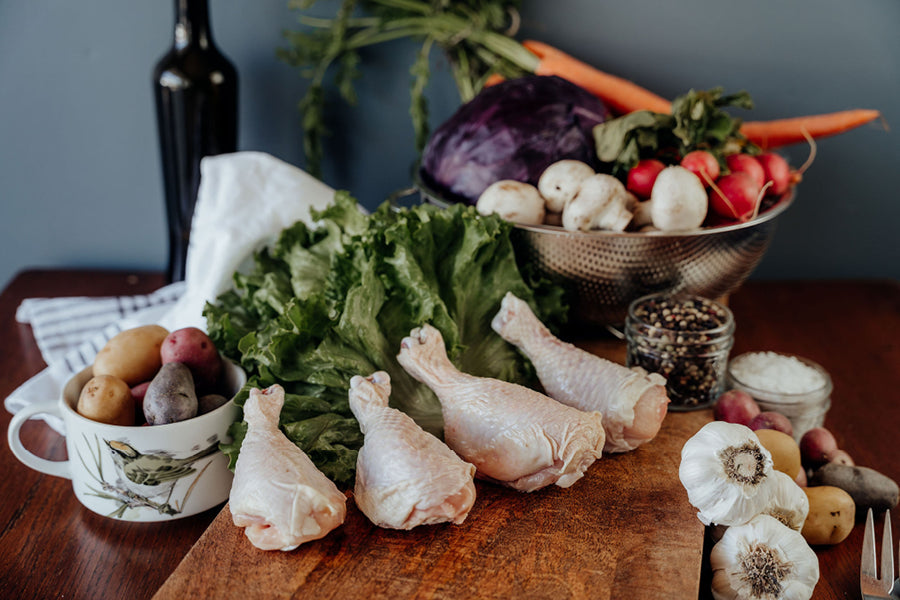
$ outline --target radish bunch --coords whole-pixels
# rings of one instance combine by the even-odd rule
[[[686,154],[678,165],[691,172],[699,179],[706,191],[708,207],[708,222],[726,223],[733,222],[745,222],[755,217],[764,196],[780,196],[789,189],[795,178],[786,160],[779,155],[771,152],[755,156],[743,152],[725,156],[725,169],[721,168],[718,160],[708,151],[696,150]],[[657,177],[667,165],[656,159],[643,159],[627,173],[626,188],[641,199],[651,198]]]

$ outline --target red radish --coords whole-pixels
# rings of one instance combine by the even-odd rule
[[[655,159],[645,159],[640,161],[628,172],[627,176],[626,189],[640,198],[645,199],[650,197],[652,189],[658,175],[665,167],[664,163]]]
[[[772,184],[767,193],[777,196],[784,194],[788,189],[790,185],[792,176],[790,168],[786,160],[778,154],[772,153],[764,153],[756,158],[762,167],[764,172],[764,179],[767,184],[770,180]]]
[[[701,150],[696,150],[688,153],[681,161],[680,165],[698,176],[705,186],[708,186],[710,181],[716,180],[720,174],[720,166],[717,160],[711,153]]]
[[[757,207],[761,186],[757,185],[751,175],[742,171],[735,171],[718,179],[713,187],[709,192],[709,201],[711,209],[717,214],[728,219],[744,221],[752,217]]]
[[[765,173],[763,168],[759,161],[754,157],[748,154],[737,153],[726,156],[726,165],[731,172],[744,172],[749,174],[757,184],[757,189],[762,188],[766,181]]]

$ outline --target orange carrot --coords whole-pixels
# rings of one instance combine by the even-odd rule
[[[839,134],[870,122],[882,116],[878,110],[854,109],[825,114],[765,121],[748,121],[743,124],[740,131],[751,141],[764,149],[778,147],[807,141],[807,137],[818,138]]]
[[[488,76],[484,83],[483,87],[487,88],[505,81],[505,77],[498,73],[495,72]]]
[[[671,102],[630,81],[601,71],[545,43],[533,40],[525,40],[522,45],[541,60],[534,72],[538,75],[554,75],[564,78],[596,95],[616,113],[622,115],[641,109],[668,115],[671,111]],[[820,138],[839,134],[873,121],[881,117],[879,110],[854,109],[825,114],[764,121],[748,121],[742,125],[741,132],[752,142],[764,149],[775,148],[796,143],[806,142],[809,138]],[[486,85],[493,85],[503,80],[497,75],[491,77]]]
[[[536,75],[555,75],[568,80],[596,95],[602,100],[617,114],[624,114],[638,110],[647,110],[668,114],[672,108],[669,101],[625,79],[601,71],[547,44],[528,39],[521,44],[538,57],[540,61],[535,71]]]

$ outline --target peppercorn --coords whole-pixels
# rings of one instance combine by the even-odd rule
[[[638,299],[630,306],[626,326],[626,337],[628,341],[627,366],[640,366],[649,372],[658,373],[667,379],[667,388],[671,410],[688,410],[711,405],[724,388],[728,357],[733,341],[734,322],[731,312],[721,304],[698,296],[655,294]]]

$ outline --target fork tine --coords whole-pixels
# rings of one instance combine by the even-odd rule
[[[886,591],[890,589],[894,579],[893,568],[893,558],[892,537],[890,517],[889,509],[885,514],[882,539],[881,572],[881,577],[880,579],[885,586]]]
[[[869,508],[867,514],[864,536],[861,555],[861,574],[872,579],[876,579],[876,558],[874,537],[875,539],[873,516],[873,510]]]

